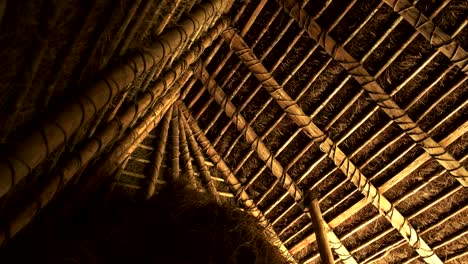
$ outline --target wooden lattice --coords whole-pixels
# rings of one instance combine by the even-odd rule
[[[100,186],[108,184],[106,199],[124,194],[148,200],[161,188],[185,177],[196,190],[209,193],[217,202],[236,202],[265,228],[271,240],[292,263],[318,263],[319,253],[315,229],[305,197],[312,192],[324,216],[313,220],[324,225],[320,242],[325,234],[337,262],[349,263],[409,263],[417,260],[432,263],[463,263],[468,261],[467,200],[468,99],[467,4],[457,0],[431,1],[386,0],[382,1],[333,0],[311,1],[280,0],[238,1],[207,0],[197,1],[142,1],[129,2],[126,16],[119,20],[109,43],[101,53],[98,43],[107,37],[99,35],[89,55],[103,54],[93,76],[92,59],[79,64],[80,94],[51,114],[45,114],[51,102],[60,101],[56,91],[67,91],[63,81],[75,82],[59,66],[67,59],[56,59],[51,68],[53,78],[42,82],[38,69],[47,58],[48,36],[24,67],[27,71],[19,75],[25,82],[23,93],[0,91],[13,102],[2,107],[1,139],[8,144],[0,157],[0,245],[5,244],[33,220],[41,210],[66,188],[72,188],[67,201],[81,205]],[[20,125],[20,111],[29,95],[40,112],[29,119],[44,117],[29,130],[27,121]],[[91,18],[84,18],[83,27],[69,37],[71,42],[78,42]],[[45,83],[43,96],[34,97],[33,82]],[[68,45],[60,54],[67,57],[77,51]],[[60,17],[54,10],[49,23],[56,24]],[[147,45],[134,44],[139,37],[149,40]],[[28,131],[25,136],[15,134],[15,129]],[[97,12],[99,6],[90,5],[89,13]],[[4,7],[0,5],[0,23],[4,15]]]

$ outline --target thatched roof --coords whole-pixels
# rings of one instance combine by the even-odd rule
[[[75,0],[66,2],[24,0],[0,6],[2,48],[1,120],[0,201],[1,217],[0,244],[5,244],[33,221],[43,208],[52,208],[41,213],[45,218],[69,214],[79,206],[87,206],[92,199],[146,199],[162,187],[184,176],[201,192],[208,192],[219,201],[236,203],[254,216],[274,234],[273,240],[283,253],[298,263],[318,263],[319,256],[314,229],[304,197],[310,193],[318,199],[323,216],[325,231],[336,261],[347,263],[405,263],[425,261],[429,263],[464,263],[468,261],[467,210],[468,89],[467,85],[468,63],[468,4],[464,0],[432,1],[386,0],[382,1],[330,0],[297,2],[293,0],[247,1],[202,0],[154,1],[100,0],[85,7]]]

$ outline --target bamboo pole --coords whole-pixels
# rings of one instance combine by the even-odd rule
[[[278,246],[284,256],[293,263],[298,263],[289,252],[276,234],[269,222],[258,208],[253,200],[249,196],[239,181],[221,157],[214,148],[191,115],[189,111],[182,101],[178,100],[176,103],[184,117],[184,121],[190,130],[192,130],[195,138],[205,153],[210,158],[222,175],[224,180],[229,186],[233,194],[235,194],[236,199],[242,203],[247,212],[257,219],[262,226],[266,229],[271,237],[271,240],[274,245]]]
[[[415,121],[418,122],[424,117],[437,105],[462,84],[468,78],[465,74],[465,77],[455,83],[453,86],[437,99],[437,101],[433,104]],[[367,159],[360,167],[360,168],[368,164],[382,152],[402,137],[405,135],[402,133],[384,146],[376,153]],[[437,124],[429,130],[429,133],[442,125],[452,116],[462,109],[466,103],[464,103],[455,109],[441,120],[439,120]],[[327,155],[324,155],[313,163],[303,174],[297,181],[298,184],[302,182],[309,174]],[[398,160],[417,145],[414,143],[407,148],[399,156],[392,160],[389,164],[392,164]],[[357,153],[363,149],[374,137],[373,135],[370,139],[350,154],[350,158],[354,157]],[[463,125],[457,129],[448,137],[456,138],[462,135],[464,130],[463,129]],[[284,229],[279,233],[280,235],[289,228],[304,215],[301,215],[294,220]],[[335,168],[327,173],[323,179],[334,173],[338,168]],[[310,189],[316,188],[323,180],[318,180]],[[439,143],[445,147],[449,146],[446,143],[448,139],[447,138]],[[404,179],[407,175],[406,175],[394,179],[397,183]],[[273,221],[273,225],[279,221],[284,215],[282,215]],[[377,134],[381,133],[385,127],[376,132]],[[372,178],[383,171],[381,170],[372,176]],[[338,140],[338,144],[344,139],[342,138]],[[366,206],[365,199],[361,200]],[[331,211],[329,210],[324,211],[324,214]],[[382,169],[386,169],[387,165]],[[415,164],[417,160],[416,161],[411,164]],[[393,179],[389,180],[393,182]],[[351,215],[346,216],[350,217]]]
[[[240,36],[236,33],[234,29],[229,29],[222,34],[225,40],[229,43],[231,48],[254,74],[263,86],[296,124],[303,129],[304,133],[320,145],[320,150],[327,154],[346,176],[359,190],[379,211],[383,215],[387,218],[390,222],[419,254],[429,263],[443,263],[438,257],[420,236],[403,215],[395,208],[393,204],[382,195],[378,190],[362,173],[344,153],[302,110],[297,104],[284,90],[256,57]],[[300,7],[296,4],[296,8]]]
[[[291,16],[295,18],[301,28],[306,28],[310,36],[318,42],[326,51],[330,55],[346,69],[370,96],[394,122],[416,142],[420,144],[423,148],[428,153],[445,168],[464,186],[468,186],[468,171],[443,147],[435,141],[412,120],[403,109],[401,109],[359,62],[354,59],[343,47],[339,45],[313,20],[308,15],[294,0],[282,0],[278,2]]]
[[[77,151],[75,155],[64,161],[63,166],[58,170],[58,174],[52,176],[48,182],[38,192],[38,194],[19,214],[12,217],[0,232],[0,246],[6,242],[5,240],[14,236],[32,220],[40,210],[46,206],[55,196],[76,174],[81,169],[86,166],[91,159],[107,144],[113,139],[113,133],[119,133],[119,127],[110,126],[102,133],[97,133],[90,141]],[[143,118],[139,125],[116,144],[109,158],[105,160],[96,175],[100,176],[92,178],[92,181],[85,184],[84,190],[97,187],[102,182],[102,178],[113,174],[125,160],[158,123],[169,108],[179,96],[181,87],[188,79],[192,74],[189,72],[179,80]]]
[[[142,9],[134,23],[123,42],[120,48],[119,54],[120,56],[125,55],[130,45],[136,34],[141,27],[146,17],[146,16],[150,9],[154,1],[148,0],[146,0],[145,4],[144,4]]]
[[[159,79],[149,92],[152,97],[152,101],[163,93],[167,88],[171,86],[174,82],[187,68],[195,63],[203,53],[206,48],[210,47],[215,39],[227,28],[230,23],[230,18],[224,17],[219,20],[217,24],[204,35],[200,38],[197,44],[193,45],[191,49],[185,53],[184,57],[181,59],[165,72],[163,77]],[[141,108],[143,113],[145,109],[143,109],[151,104],[149,104]]]
[[[211,45],[214,39],[226,28],[229,23],[229,18],[223,18],[199,40],[196,47],[188,51],[186,56],[182,59],[176,65],[166,72],[162,78],[163,80],[168,80],[172,81],[175,79],[168,79],[172,77],[174,78],[178,77],[181,73],[183,71],[199,57],[207,47]],[[154,78],[159,77],[159,75],[163,70],[167,61],[172,57],[173,59],[176,52],[183,48],[182,42],[172,53],[171,56],[166,57],[159,65],[154,65],[151,73],[144,73],[138,80],[134,82],[133,87],[141,91],[146,92],[148,86],[153,79]],[[110,119],[115,115],[130,93],[132,89],[128,88],[121,97],[120,101],[109,116]],[[204,26],[199,28],[197,32],[206,29],[206,27]],[[152,98],[159,96],[159,93],[152,94]],[[132,127],[136,121],[136,119],[129,125]],[[186,39],[183,43],[193,39],[186,38]],[[144,113],[142,110],[138,115],[138,117]],[[101,119],[104,114],[104,110],[100,117]],[[98,121],[95,126],[99,125]],[[152,100],[153,104],[156,100]],[[159,81],[158,84],[162,84]],[[167,84],[171,86],[171,83]]]
[[[176,182],[179,178],[180,174],[180,165],[179,161],[180,157],[180,150],[179,133],[180,135],[179,128],[179,123],[178,110],[177,108],[173,106],[171,110],[172,110],[171,128],[171,132],[172,154],[171,161],[172,167],[172,181]]]
[[[222,38],[220,38],[217,43],[211,50],[209,54],[207,56],[205,60],[204,58],[203,65],[206,67],[217,53],[221,47],[224,42]],[[236,24],[237,22],[243,14],[246,9],[248,3],[244,1],[242,5],[236,13],[235,17],[232,20],[232,24]],[[199,92],[191,101],[189,105],[189,108],[195,103],[204,91],[204,88],[201,88]],[[194,80],[188,85],[187,90],[190,90],[196,82],[196,79],[192,79]]]
[[[394,176],[388,181],[378,188],[381,193],[384,193],[392,188],[397,184],[419,168],[425,163],[431,159],[427,153],[423,153],[417,158],[412,162],[412,164],[401,171]],[[368,204],[367,200],[364,198],[359,201],[343,212],[334,218],[328,224],[333,228],[338,226],[360,211],[362,209]],[[468,120],[466,122],[453,131],[452,133],[441,141],[440,144],[444,146],[448,146],[464,135],[468,128]],[[315,236],[309,236],[298,243],[291,248],[291,251],[293,254],[300,251],[303,248],[314,241],[315,241]],[[421,188],[425,186],[424,184]]]
[[[465,77],[458,81],[432,104],[416,121],[416,124],[431,111],[437,105],[468,79],[465,74]],[[430,90],[434,86],[436,82],[440,81],[444,75],[448,73],[453,68],[450,65],[442,74],[421,93],[410,102],[404,110],[407,110],[422,96]],[[380,70],[375,77],[376,79],[401,52],[418,34],[416,31],[404,44]],[[360,167],[366,166],[371,161],[395,142],[404,136],[404,132],[389,142],[376,153],[367,159]],[[370,142],[383,132],[384,130],[390,126],[391,122],[389,122],[377,132],[368,140],[350,154],[350,158],[354,157],[361,150]],[[395,159],[394,159],[382,169],[371,177],[371,179],[376,177],[392,164],[416,146],[416,143],[414,143]],[[427,132],[430,133],[445,122],[448,118],[463,108],[463,104],[458,107]],[[363,120],[358,123],[345,135],[338,139],[337,144],[339,144],[345,140],[358,126],[370,117],[370,113]],[[430,16],[430,18],[435,17],[443,8],[448,3],[444,1]],[[462,23],[456,30],[451,37],[455,37],[466,25],[466,23]],[[358,98],[354,97],[346,106],[341,113],[351,105]],[[301,215],[288,225],[289,228],[290,226],[305,215]],[[299,180],[299,183],[307,176],[309,172],[305,172]],[[335,117],[326,127],[325,130],[329,128],[333,122],[337,120]],[[321,161],[317,160],[308,170],[309,171]],[[339,188],[346,182],[344,181],[333,189],[335,190]],[[330,175],[338,169],[336,168],[325,175]],[[424,65],[434,57],[433,55],[422,65]],[[312,188],[315,188],[321,181],[320,179]],[[401,84],[397,87],[402,87],[404,83],[409,80],[409,78]],[[366,204],[365,199],[360,201],[364,203],[360,206],[363,206]],[[398,88],[392,92],[392,96],[397,92]],[[329,209],[323,213],[326,214],[333,208],[329,208]],[[274,224],[281,218],[278,218],[272,223]],[[346,197],[339,202],[336,206],[346,199]],[[372,110],[372,112],[376,111],[378,107]],[[296,136],[299,129],[292,137]],[[281,235],[285,230],[284,228],[283,231],[279,233]],[[402,177],[396,180],[401,181]],[[347,42],[346,40],[343,44],[344,46]],[[437,50],[434,54],[438,54]],[[362,92],[357,95],[360,96]]]
[[[159,21],[159,18],[161,14],[163,7],[164,7],[168,4],[166,3],[170,0],[163,0],[159,2],[152,2],[154,3],[156,7],[155,8],[151,13],[152,13],[150,20],[149,18],[150,23],[147,23],[143,28],[141,32],[141,37],[142,39],[146,37],[147,37],[149,31],[150,38],[153,35],[150,31],[152,27],[156,25]]]
[[[157,144],[155,153],[154,158],[154,162],[152,167],[148,185],[145,194],[145,198],[148,199],[152,197],[155,191],[156,185],[161,173],[161,166],[163,161],[166,148],[169,131],[170,124],[172,116],[172,111],[167,111],[162,122],[161,127],[158,144]]]
[[[408,111],[419,99],[429,92],[439,81],[452,70],[453,65],[449,65],[436,80],[429,85],[404,108],[404,111]],[[413,78],[429,63],[438,55],[439,51],[437,50],[415,71],[392,91],[389,96],[393,96],[397,93]],[[348,138],[353,132],[357,130],[360,125],[368,120],[379,108],[378,104],[360,121],[356,124],[344,135],[337,140],[338,145]],[[390,127],[393,122],[391,120],[381,128],[368,140],[350,154],[350,159],[358,153],[373,140],[383,133],[386,129]],[[349,109],[352,105],[364,92],[362,89],[342,110],[341,112],[326,125],[324,130],[328,130],[339,118],[344,113]],[[361,168],[367,165],[372,160],[385,151],[386,149],[405,135],[404,132],[389,142],[363,164],[359,167]],[[389,163],[371,177],[371,179],[376,178],[388,168],[402,156],[411,150],[418,144],[415,142],[411,147],[407,148],[398,158]],[[463,82],[459,82],[455,85],[436,101],[428,110],[432,109],[436,105],[451,92]],[[342,187],[345,183],[345,180],[335,187],[333,191],[326,194],[330,196],[332,192]],[[351,192],[337,204],[335,206],[339,205],[356,192]],[[425,111],[416,121],[418,124],[429,111]],[[377,79],[382,70],[390,64],[386,63],[382,69],[373,77]],[[431,14],[431,18],[440,11],[444,5],[443,5]],[[409,40],[413,39],[418,35],[417,31]],[[429,135],[437,126],[427,132]],[[460,29],[465,27],[466,23],[461,25]],[[459,31],[458,29],[452,37],[453,38]],[[330,174],[337,170],[336,168]],[[326,214],[327,210],[323,213]],[[322,197],[324,200],[326,197]]]
[[[307,53],[301,61],[291,72],[282,83],[284,87],[305,63],[310,58],[317,48],[319,44],[315,44]],[[331,58],[312,76],[307,84],[296,97],[295,100],[299,100],[310,88],[318,77],[326,68],[331,61]],[[284,53],[272,67],[270,72],[274,72],[297,42],[305,32],[303,29],[293,40]],[[295,20],[291,18],[278,36],[267,49],[260,59],[261,60],[266,56],[265,54],[269,53],[280,40],[294,21]],[[335,27],[353,6],[357,0],[353,0],[348,4],[343,12],[333,22],[329,27],[329,31],[333,30]],[[239,108],[241,112],[253,98],[261,89],[261,85],[258,85],[251,94]],[[270,97],[257,112],[255,116],[250,120],[250,124],[252,124],[268,106],[273,101]],[[266,138],[273,130],[287,115],[283,114],[261,137]],[[242,135],[238,135],[224,155],[225,160],[229,156],[231,152],[242,137]],[[217,138],[213,141],[214,147],[218,144],[223,132],[225,132],[233,121],[231,119],[223,128]],[[245,157],[238,167],[242,166],[244,161],[248,159],[253,152],[252,150]],[[205,129],[205,133],[207,133],[209,129],[218,119],[214,118],[210,125]],[[301,130],[299,128],[292,137],[294,137],[298,135]],[[350,41],[352,34],[345,42]],[[250,77],[251,73],[250,71],[246,76]],[[241,81],[240,85],[243,85],[244,80]],[[307,4],[305,0],[302,5]],[[234,92],[230,98],[232,99]],[[264,170],[265,166],[261,168]]]
[[[144,19],[144,15],[140,14],[136,16],[138,10],[141,4],[142,0],[134,0],[131,7],[127,10],[126,15],[124,20],[119,24],[120,26],[118,30],[113,37],[114,42],[113,40],[110,44],[105,53],[103,57],[103,61],[102,65],[105,66],[112,57],[122,40],[127,41],[126,39],[130,38],[133,39],[133,36],[128,35],[124,37],[128,27],[135,17],[136,21]],[[120,57],[125,54],[119,53]],[[139,22],[134,22],[135,24]],[[146,1],[149,2],[151,1]],[[126,48],[125,51],[126,53]]]
[[[203,2],[200,6],[194,9],[188,17],[182,20],[179,27],[163,34],[151,48],[130,58],[127,63],[115,67],[103,78],[97,81],[85,91],[83,95],[69,104],[46,122],[38,126],[40,128],[33,131],[26,137],[18,141],[19,143],[9,150],[4,152],[0,161],[0,197],[2,197],[21,180],[25,177],[63,143],[67,142],[77,129],[92,119],[96,113],[111,101],[114,96],[118,93],[137,76],[159,62],[166,57],[184,41],[186,37],[203,25],[207,19],[217,12],[226,12],[232,3],[229,1],[213,0]]]
[[[214,11],[210,16],[205,19],[204,24],[190,34],[186,36],[183,42],[179,43],[179,45],[176,50],[172,51],[171,56],[166,57],[161,64],[154,66],[148,74],[146,80],[141,87],[144,92],[151,82],[153,80],[157,79],[163,70],[170,67],[173,61],[179,56],[181,51],[185,50],[186,43],[191,41],[200,35],[200,32],[204,32],[209,26],[211,20],[219,18],[218,13]],[[154,35],[158,35],[163,32],[164,28],[167,26],[170,19],[181,1],[177,0],[178,1],[174,7],[171,10],[163,19],[157,26],[157,32],[154,33]],[[168,4],[168,2],[162,4]]]
[[[172,7],[170,12],[157,27],[154,32],[155,35],[160,35],[163,30],[169,22],[172,17],[175,13],[176,10],[181,3],[183,1],[179,0],[174,0],[176,1],[171,1],[171,3]]]
[[[380,254],[386,254],[386,252],[390,252],[398,249],[405,245],[405,241],[404,239],[400,239],[394,243],[381,249],[373,254],[367,257],[363,260],[363,263],[369,263],[370,261],[374,262],[384,257],[385,256]],[[421,231],[421,235],[424,235],[437,228],[443,228],[443,224],[450,220],[454,217],[460,214],[465,212],[468,207],[466,204],[465,206],[458,209],[451,213],[450,214],[439,221],[429,225],[430,226],[424,227]]]
[[[314,74],[309,81],[296,97],[294,101],[299,101],[302,96],[308,91],[317,78],[325,69],[331,61],[331,58],[321,68],[321,69]],[[292,71],[282,83],[282,86],[286,85],[289,81],[309,58],[314,52],[319,44],[315,44],[303,59]],[[351,1],[347,6],[340,16],[339,15],[330,26],[328,30],[331,31],[352,7],[356,1]],[[279,156],[289,143],[293,141],[296,136],[302,131],[299,127],[293,134],[275,153],[275,157]],[[280,58],[272,68],[273,73],[292,47],[295,45],[295,41],[299,39],[298,37],[302,36],[302,30],[301,33],[297,35],[284,54]],[[283,113],[275,122],[261,137],[262,140],[266,138],[286,116],[287,114]],[[249,121],[249,125],[253,123],[268,106],[272,101],[273,99],[270,97],[257,112],[255,116]],[[242,111],[254,96],[260,89],[262,85],[258,85],[253,93],[245,101],[240,107],[238,111]],[[229,148],[225,153],[224,158],[228,157],[242,136],[243,135],[238,135]],[[253,152],[251,149],[238,164],[234,170],[237,172],[249,158]],[[249,181],[246,186],[250,186],[253,182],[257,180],[261,173],[265,170],[266,166],[264,165]],[[231,124],[233,120],[230,120],[221,131],[222,131],[214,141],[215,147],[222,135],[228,128]],[[275,181],[272,187],[263,194],[259,201],[260,204],[275,187],[279,181]],[[288,171],[297,160],[287,164],[286,171]],[[309,147],[303,149],[304,152],[308,150],[313,144],[308,144]],[[354,32],[344,43],[346,43],[350,41]],[[312,118],[319,112],[315,110],[311,117]],[[326,100],[330,100],[332,95],[336,92],[334,92]],[[274,43],[280,39],[275,39]],[[216,119],[211,124],[212,126]],[[293,20],[291,19],[291,24]]]
[[[276,12],[273,14],[254,42],[253,46],[257,45],[259,40],[263,37],[267,30],[269,28],[281,11],[281,8],[277,8]],[[232,55],[232,51],[229,51],[227,54],[223,55],[223,60],[219,63],[217,67],[212,74],[213,78],[215,78],[225,65]],[[231,69],[224,79],[227,82],[237,70],[240,67],[241,63],[239,62],[231,68]],[[199,91],[197,95],[190,101],[188,107],[191,108],[205,91],[203,86]],[[209,100],[201,110],[197,114],[196,112],[195,118],[201,116],[208,106],[212,101],[212,98],[209,98]],[[254,20],[258,14],[254,12],[249,18],[249,20]],[[247,22],[243,29],[247,32],[251,25]],[[205,68],[209,63],[204,63]],[[242,82],[246,81],[247,76],[244,79]],[[224,42],[221,39],[220,43]],[[205,129],[206,134],[208,129]],[[224,83],[220,86],[223,87]],[[308,2],[309,0],[304,1]]]
[[[313,225],[317,240],[318,248],[320,253],[320,257],[323,263],[329,264],[333,264],[334,260],[332,252],[326,236],[326,232],[323,223],[325,223],[324,219],[323,219],[319,204],[317,198],[313,198],[310,202],[305,199],[305,203],[307,202],[308,209],[310,214],[311,221]]]
[[[431,45],[438,49],[450,59],[450,61],[459,67],[463,73],[468,74],[468,54],[458,42],[453,39],[437,26],[410,2],[407,0],[384,0],[384,2],[407,21],[429,41]]]
[[[204,156],[202,150],[197,141],[188,123],[183,118],[184,124],[185,132],[187,136],[188,142],[193,152],[193,155],[198,167],[198,170],[203,178],[209,192],[214,199],[215,199],[219,204],[220,200],[217,194],[217,190],[213,180],[211,174],[206,165]],[[180,110],[180,106],[179,107]]]
[[[279,161],[275,159],[269,149],[257,135],[254,130],[250,127],[242,115],[238,112],[236,108],[216,83],[209,75],[207,71],[202,66],[200,79],[213,98],[224,110],[226,115],[233,120],[233,122],[238,130],[240,132],[244,135],[247,142],[257,153],[258,155],[265,163],[271,171],[274,176],[280,179],[281,185],[297,203],[302,202],[303,196],[302,192],[283,168]],[[326,227],[328,239],[334,250],[343,262],[348,263],[357,263],[356,261],[335,234],[331,228],[327,225]]]
[[[183,165],[183,172],[187,173],[188,181],[196,190],[200,190],[200,186],[198,183],[195,178],[191,155],[189,150],[188,141],[184,125],[184,122],[182,114],[182,113],[179,108],[179,117],[180,137],[181,153]],[[181,100],[183,100],[183,95],[181,95]]]

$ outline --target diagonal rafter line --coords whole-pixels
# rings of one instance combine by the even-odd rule
[[[133,81],[144,72],[154,65],[160,65],[164,59],[170,55],[188,36],[199,29],[217,12],[227,12],[232,5],[232,1],[215,0],[217,1],[204,1],[182,19],[180,25],[162,34],[149,48],[136,53],[128,58],[124,63],[116,65],[84,90],[81,96],[73,100],[63,109],[37,124],[36,128],[29,133],[10,149],[1,149],[0,166],[0,197],[4,195],[11,190],[24,178],[31,174],[31,172],[48,158],[61,146],[69,142],[71,137],[82,127],[96,118],[99,112]]]
[[[271,237],[273,243],[280,248],[283,255],[289,260],[294,263],[298,263],[289,252],[279,238],[269,222],[258,208],[254,202],[243,188],[241,184],[234,174],[214,148],[209,140],[202,131],[184,103],[180,100],[175,103],[180,110],[182,121],[187,132],[190,132],[198,143],[201,148],[212,161],[221,173],[225,181],[229,186],[235,196],[243,205],[249,214],[258,219],[259,223],[266,228]]]
[[[440,259],[421,237],[408,221],[395,207],[390,201],[381,194],[378,190],[349,158],[311,119],[284,90],[256,57],[252,51],[241,37],[232,28],[224,31],[223,36],[231,48],[254,74],[263,86],[297,125],[303,129],[304,133],[317,143],[319,144],[321,151],[327,153],[328,157],[332,159],[335,164],[358,189],[367,199],[367,201],[371,203],[378,209],[379,213],[386,217],[390,222],[427,263],[443,263]],[[305,12],[301,12],[301,18],[304,19]]]
[[[188,141],[193,152],[193,156],[197,164],[200,175],[204,178],[205,183],[210,194],[217,202],[220,202],[219,197],[216,195],[217,191],[216,187],[212,178],[209,170],[205,163],[205,158],[204,158],[202,150],[196,140],[195,136],[191,130],[185,128],[185,123],[183,119],[184,127]],[[180,118],[183,118],[183,113],[181,112]]]
[[[404,110],[399,107],[395,102],[368,72],[359,61],[355,59],[340,45],[328,35],[328,32],[323,30],[294,0],[278,0],[278,2],[291,17],[295,18],[300,27],[306,29],[311,37],[318,42],[333,59],[341,64],[343,68],[347,70],[377,104],[402,130],[416,142],[454,177],[466,188],[468,185],[468,171],[441,145],[432,139],[432,137],[420,128],[418,124],[413,121]]]
[[[407,167],[398,173],[394,175],[391,179],[378,188],[381,193],[386,192],[395,186],[409,175],[421,167],[425,163],[430,160],[430,156],[425,152],[412,161],[412,165]],[[351,217],[356,214],[361,210],[368,204],[365,198],[364,198],[359,201],[337,216],[330,220],[329,225],[333,228],[338,226],[343,223]],[[447,146],[453,143],[466,133],[464,132],[468,131],[468,120],[457,128],[449,135],[440,142],[441,145]],[[290,249],[292,253],[298,252],[307,245],[315,241],[315,235],[310,235],[297,244]],[[426,183],[417,187],[418,190],[423,187],[432,181],[427,181]],[[460,160],[463,162],[464,157]]]
[[[453,39],[441,29],[434,24],[430,18],[428,18],[410,2],[406,0],[382,0],[408,22],[427,39],[430,43],[432,45],[438,49],[450,59],[450,61],[459,67],[463,73],[468,74],[468,54],[457,41]]]
[[[243,116],[238,111],[231,101],[227,97],[227,96],[212,78],[210,78],[209,74],[203,67],[201,70],[201,81],[211,95],[224,111],[227,116],[232,119],[238,131],[244,135],[246,140],[268,167],[274,176],[278,178],[282,187],[287,190],[290,195],[303,210],[305,209],[302,202],[304,196],[302,192],[288,174],[278,160],[276,160],[268,148],[250,126]],[[357,263],[353,257],[345,247],[327,223],[324,224],[331,247],[344,263]],[[245,189],[244,185],[241,189]]]

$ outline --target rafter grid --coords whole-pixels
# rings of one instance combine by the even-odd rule
[[[412,28],[385,6],[376,4],[367,6],[368,12],[373,11],[371,7],[379,7],[375,13],[387,13],[387,21],[379,16],[380,23],[388,25],[383,29],[388,30],[376,48],[371,48],[382,35],[373,34],[374,41],[365,42],[375,53],[356,55],[367,57],[365,62],[369,64],[385,85],[386,89],[395,89],[396,100],[422,124],[422,128],[439,140],[453,132],[457,138],[464,134],[453,130],[452,124],[459,124],[465,120],[461,117],[468,110],[462,98],[454,103],[452,108],[443,106],[456,97],[466,95],[465,77],[458,69],[447,64],[447,59],[429,46],[412,30],[405,34],[396,33]],[[352,103],[336,95],[327,100],[327,92],[322,92],[322,99],[317,84],[313,84],[307,93],[311,91],[317,93],[298,103],[307,112],[314,115],[315,120],[330,132],[331,137],[342,144],[344,150],[350,153],[356,163],[362,165],[366,174],[377,174],[374,180],[381,184],[412,163],[415,158],[424,152],[407,136],[379,109],[373,110],[375,104],[362,95]],[[232,99],[249,121],[253,118],[252,126],[267,143],[278,159],[290,169],[290,173],[299,179],[305,172],[304,179],[299,181],[307,187],[321,178],[332,178],[315,185],[326,197],[323,201],[327,219],[331,220],[363,197],[350,194],[355,190],[349,183],[334,189],[345,177],[341,174],[326,173],[334,170],[333,166],[320,156],[317,149],[304,143],[305,138],[302,132],[296,133],[288,117],[281,117],[282,113],[278,107],[271,104],[266,107],[268,113],[258,113],[267,98],[261,89],[252,97],[253,90],[244,87],[258,87],[252,79],[240,84],[245,88],[236,88],[240,81],[234,77],[228,80],[216,78],[227,93],[237,92]],[[309,221],[301,219],[287,229],[282,229],[302,214],[291,203],[284,200],[283,204],[275,205],[276,197],[281,197],[281,191],[276,187],[264,197],[265,192],[271,187],[272,182],[263,180],[271,177],[254,153],[249,154],[250,147],[242,142],[242,138],[233,129],[233,123],[227,128],[231,120],[221,117],[216,117],[217,108],[210,105],[211,111],[204,111],[199,120],[201,126],[205,122],[212,140],[219,142],[218,149],[221,153],[228,151],[226,161],[239,170],[239,175],[257,176],[259,180],[250,183],[246,178],[246,184],[258,198],[260,208],[265,208],[267,215],[273,213],[272,223],[279,223],[283,226],[278,232],[284,241],[297,243],[304,234],[312,231]],[[292,61],[278,63],[279,67],[275,65],[280,56],[267,56],[262,61],[280,82],[286,80],[285,88],[292,96],[301,94],[300,89],[307,85],[308,80],[292,78],[293,85],[288,85],[288,76],[304,56],[304,48],[294,42],[295,37],[303,33],[297,28],[291,28],[285,35],[283,50],[291,50],[287,57]],[[323,50],[319,47],[314,55],[304,65],[303,72],[318,72],[336,76],[338,81],[328,85],[343,93],[360,94],[360,86],[352,80],[348,81],[346,73],[332,61],[327,63],[327,57],[320,54]],[[422,45],[424,54],[411,65],[404,65],[408,70],[405,75],[397,76],[391,74],[401,66],[403,60],[414,56],[411,51]],[[376,54],[390,51],[387,44],[401,49],[388,65],[385,57],[380,59]],[[374,235],[365,228],[360,235],[353,233],[352,239],[363,243]],[[263,50],[268,50],[271,40],[267,39],[262,49],[262,40],[258,41],[260,48],[254,48],[255,52],[261,56]],[[314,47],[314,42],[299,36],[297,43],[303,43],[305,47]],[[446,8],[446,3],[431,9],[435,14],[427,16],[435,17]],[[206,102],[197,102],[192,110],[195,114],[206,106]],[[464,29],[464,24],[450,28],[455,37],[459,37],[456,32]],[[369,29],[363,28],[356,33],[361,39],[366,37]],[[335,33],[342,42],[347,40],[341,33],[339,22]],[[421,174],[424,169],[420,169],[406,178],[410,179]],[[313,113],[317,106],[326,101],[325,106],[317,113]],[[279,211],[272,211],[268,204],[282,207]],[[240,64],[240,73],[235,73],[245,77],[246,70]],[[368,23],[376,29],[375,18],[371,17]],[[256,44],[255,38],[247,35],[246,40]],[[281,26],[274,30],[268,29],[267,33],[281,31]],[[323,75],[319,75],[314,82],[319,84]],[[363,251],[364,256],[370,256],[372,252]],[[339,112],[347,105],[350,110]],[[283,119],[272,129],[278,118]],[[287,140],[295,134],[291,144]],[[296,56],[302,54],[302,58],[294,59],[297,50]],[[433,74],[433,78],[423,77],[428,74]],[[442,114],[436,109],[447,109]],[[360,42],[358,37],[352,47]],[[209,94],[205,93],[202,98],[208,98]],[[330,113],[331,117],[326,117],[325,112]],[[281,216],[285,209],[290,211]],[[278,216],[284,217],[275,222]],[[447,92],[446,85],[452,89]],[[227,62],[224,67],[233,64]],[[340,80],[346,80],[344,86]],[[435,101],[436,105],[427,105]],[[243,161],[246,155],[251,157]],[[381,230],[387,230],[385,224]],[[249,95],[254,99],[249,102]],[[321,70],[323,64],[328,65]],[[234,147],[231,142],[238,143]],[[291,48],[286,47],[292,42]],[[296,76],[301,75],[300,69]],[[276,54],[282,54],[280,49]],[[358,104],[357,110],[353,104]],[[374,114],[369,115],[370,109]],[[225,132],[220,136],[219,131]],[[268,18],[267,11],[263,11]]]
[[[0,170],[7,172],[1,179],[0,192],[7,204],[16,197],[10,192],[20,180],[43,170],[54,171],[54,175],[28,204],[2,226],[0,233],[0,245],[16,234],[75,177],[103,154],[110,160],[101,159],[106,177],[115,177],[109,195],[148,198],[164,186],[185,177],[196,190],[209,193],[216,200],[240,205],[268,229],[272,240],[292,262],[318,263],[319,258],[314,229],[303,203],[304,194],[309,191],[317,195],[335,260],[345,263],[411,263],[415,261],[462,263],[468,261],[467,212],[468,156],[468,52],[467,4],[457,0],[430,1],[404,0],[341,1],[337,0],[304,1],[284,0],[233,1],[208,0],[194,1],[142,1],[129,2],[128,10],[119,27],[105,24],[104,32],[115,32],[113,42],[106,43],[104,34],[97,35],[75,75],[78,79],[91,76],[90,72],[101,69],[121,56],[130,54],[129,59],[101,79],[96,85],[85,88],[85,95],[69,107],[75,115],[69,124],[64,122],[65,115],[59,115],[34,132],[28,139],[38,153],[25,155],[25,145],[19,144],[17,155],[0,162]],[[66,73],[59,69],[40,101],[46,106],[62,88],[58,85]],[[29,83],[24,94],[17,96],[13,114],[6,119],[8,125],[18,119],[18,109],[31,87]],[[131,49],[141,47],[140,38],[147,38],[153,45],[132,55]],[[99,53],[100,42],[108,44],[96,66],[91,57]],[[11,128],[2,126],[1,139],[7,138]],[[78,33],[85,30],[88,18]],[[68,56],[72,48],[63,51]]]

